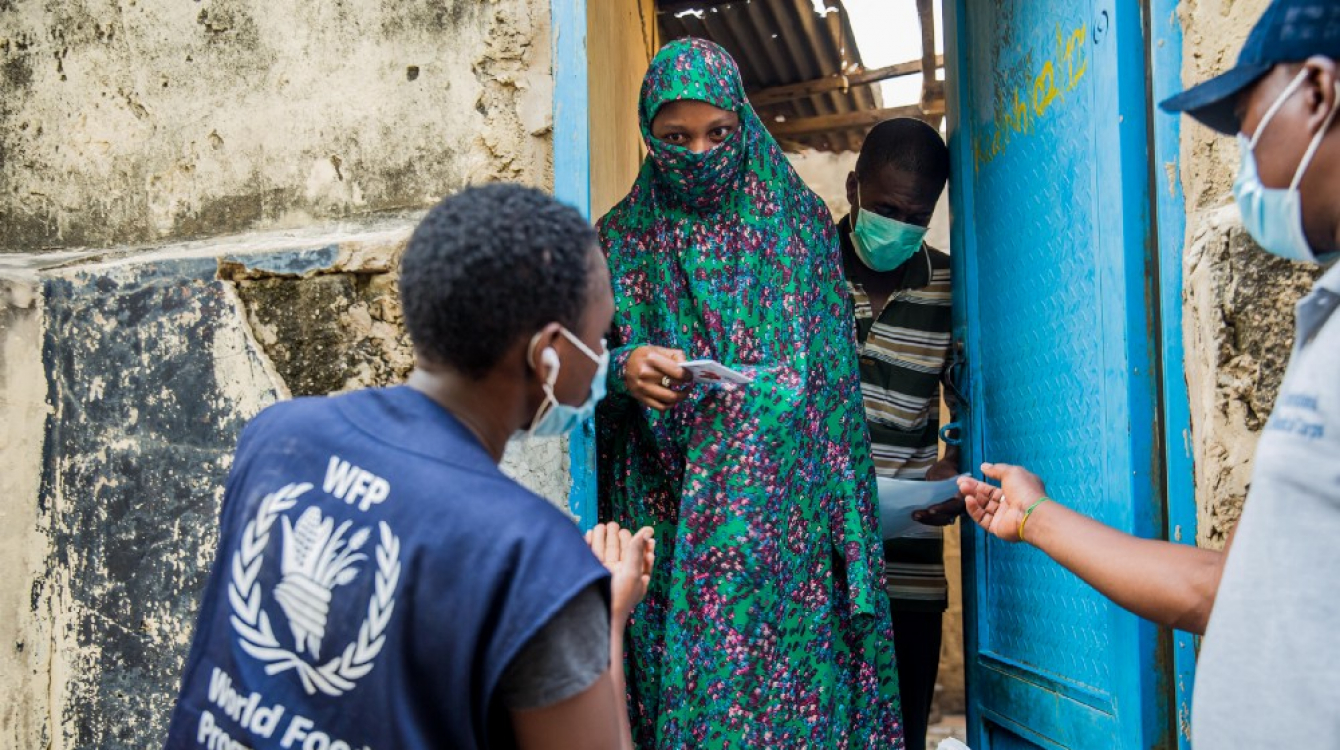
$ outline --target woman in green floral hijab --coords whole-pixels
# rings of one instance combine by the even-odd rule
[[[854,339],[833,224],[824,204],[802,183],[745,98],[736,63],[718,45],[693,39],[671,42],[654,59],[643,83],[639,121],[649,152],[630,194],[598,223],[616,298],[609,391],[598,415],[600,492],[604,517],[632,528],[655,527],[659,555],[650,593],[627,629],[628,685],[634,737],[640,748],[727,747],[902,748],[895,667],[873,493],[874,480],[861,403]],[[713,358],[754,378],[747,386],[690,385],[677,363],[686,359]]]

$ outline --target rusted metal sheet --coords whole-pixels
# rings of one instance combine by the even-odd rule
[[[736,0],[729,2],[659,2],[658,19],[662,38],[667,41],[688,36],[705,38],[721,44],[735,57],[748,91],[801,83],[863,70],[861,57],[842,1],[830,0],[825,5],[833,10],[823,15],[816,14],[812,0]],[[763,122],[772,124],[810,118],[852,114],[884,107],[877,88],[867,85],[828,89],[805,96],[757,104]],[[782,138],[783,145],[790,149],[809,148],[826,151],[857,151],[868,127],[861,123],[846,129],[815,132]]]

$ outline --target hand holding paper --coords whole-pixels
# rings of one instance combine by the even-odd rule
[[[936,482],[879,478],[877,482],[881,531],[881,539],[895,538],[921,526],[910,516],[915,511],[924,510],[958,495],[957,477]]]

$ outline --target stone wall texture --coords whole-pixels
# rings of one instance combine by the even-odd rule
[[[216,541],[216,517],[237,433],[246,420],[277,399],[396,383],[413,364],[396,294],[397,258],[423,209],[466,184],[502,179],[550,185],[552,84],[547,0],[342,0],[336,3],[134,0],[0,0],[0,424],[0,566],[0,748],[144,749],[160,744]],[[564,508],[569,480],[566,445],[559,440],[510,446],[503,469]]]
[[[543,0],[343,0],[337,3],[305,3],[292,0],[132,0],[5,0],[0,9],[0,251],[17,252],[51,247],[106,246],[218,235],[261,228],[306,226],[316,219],[425,207],[464,183],[496,178],[548,184],[548,140],[552,95],[549,67],[548,3]]]
[[[1181,177],[1186,200],[1187,236],[1184,258],[1184,332],[1188,388],[1190,393],[1198,517],[1197,543],[1221,548],[1238,517],[1249,485],[1256,442],[1273,405],[1293,341],[1294,305],[1320,274],[1315,268],[1275,259],[1259,250],[1243,229],[1230,192],[1240,161],[1236,141],[1219,135],[1185,117],[1182,128]],[[1183,79],[1188,84],[1204,80],[1232,67],[1247,33],[1269,3],[1265,0],[1184,0],[1178,8],[1184,32]]]

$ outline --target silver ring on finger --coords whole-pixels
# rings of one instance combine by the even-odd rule
[[[660,382],[662,387],[668,389],[671,387],[671,379],[667,376],[663,376]]]

